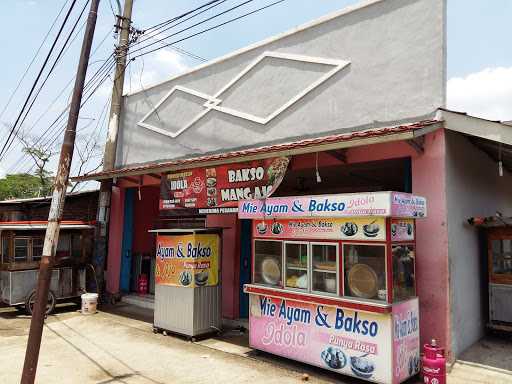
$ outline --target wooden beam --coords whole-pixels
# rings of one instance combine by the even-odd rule
[[[148,174],[146,174],[146,176],[152,178],[156,179],[160,181],[161,180],[161,176],[160,174],[150,173]]]
[[[140,183],[140,178],[132,177],[128,176],[124,176],[120,178],[123,179],[128,182],[133,183],[137,185],[141,184]]]
[[[410,146],[420,155],[424,153],[424,143],[425,139],[424,136],[423,136],[412,139],[406,140],[407,144]]]
[[[346,152],[347,154],[347,149],[339,149],[335,150],[332,150],[324,152],[342,163],[347,164],[347,159]]]

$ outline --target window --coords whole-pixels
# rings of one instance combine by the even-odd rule
[[[338,268],[338,248],[337,244],[329,244],[311,243],[312,267],[312,291],[331,294],[338,294],[338,276],[337,272]]]
[[[9,247],[9,238],[7,237],[2,237],[1,239],[2,247],[1,249],[2,255],[1,259],[2,263],[8,263],[9,261],[9,251],[8,253]]]
[[[308,243],[292,242],[285,242],[286,277],[285,286],[289,288],[308,290],[309,288],[308,274],[309,260]]]
[[[70,235],[68,234],[60,234],[58,243],[56,251],[56,258],[58,259],[62,259],[69,258],[71,255],[71,242]]]
[[[34,261],[38,261],[41,259],[43,252],[44,238],[40,237],[35,237],[33,238],[32,239],[32,260]]]
[[[14,260],[17,262],[23,261],[27,261],[28,259],[29,251],[28,253],[29,238],[22,238],[16,237],[14,240]]]
[[[345,277],[345,296],[350,296],[359,298],[380,300],[385,301],[387,296],[386,285],[386,266],[385,257],[386,253],[385,246],[381,245],[344,244],[343,249]]]
[[[71,237],[71,243],[72,257],[76,259],[79,259],[82,253],[82,248],[81,237],[83,237],[79,234],[73,234]]]
[[[492,270],[493,274],[512,274],[512,239],[502,239],[500,240],[492,240]]]
[[[255,240],[254,261],[255,259],[253,282],[259,284],[263,284],[271,286],[282,286],[282,272],[283,258],[282,241],[273,241]]]
[[[416,296],[415,285],[415,254],[413,245],[393,245],[392,250],[393,276],[393,301],[396,302],[406,300]]]

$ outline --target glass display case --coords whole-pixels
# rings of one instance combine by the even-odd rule
[[[253,232],[254,242],[253,284],[299,291],[315,294],[385,303],[396,303],[416,297],[415,270],[415,247],[412,239],[392,241],[392,234],[386,232],[384,223],[381,238],[369,237],[364,241],[332,239],[326,234],[326,239],[312,239],[304,232],[296,236],[302,240],[289,240],[274,234],[263,234],[256,227]],[[294,226],[297,219],[278,222],[283,226]],[[346,221],[339,223],[341,233],[346,227]],[[373,218],[366,218],[367,222],[375,222]],[[349,220],[350,225],[356,225],[353,220]],[[265,226],[271,227],[271,223],[266,223]]]
[[[308,275],[309,265],[309,250],[308,243],[304,242],[284,242],[285,252],[285,287],[288,288],[304,290],[308,291],[309,285]]]
[[[312,267],[312,292],[323,293],[331,295],[338,295],[338,245],[337,243],[311,243]]]
[[[253,263],[252,284],[246,284],[243,290],[249,294],[249,339],[251,347],[373,382],[392,384],[403,382],[418,372],[420,367],[419,302],[416,296],[416,274],[415,219],[426,216],[426,202],[424,198],[395,192],[277,198],[242,201],[239,206],[239,217],[253,220]],[[501,245],[495,247],[496,270],[507,271],[511,246]]]

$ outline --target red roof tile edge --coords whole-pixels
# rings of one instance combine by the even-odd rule
[[[101,178],[108,175],[122,177],[123,173],[142,171],[168,167],[184,165],[227,159],[271,152],[276,152],[312,146],[320,144],[324,144],[347,141],[365,138],[383,136],[407,132],[416,130],[440,123],[442,122],[438,120],[425,120],[412,124],[350,132],[302,140],[293,142],[270,145],[254,148],[223,153],[168,161],[157,163],[144,164],[137,166],[116,169],[109,171],[104,171],[73,178],[73,180]]]

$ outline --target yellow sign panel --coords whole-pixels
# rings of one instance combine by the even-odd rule
[[[211,286],[218,285],[219,242],[219,236],[215,234],[198,234],[194,235],[172,236],[157,236],[157,243],[155,277],[156,284],[188,287]]]

